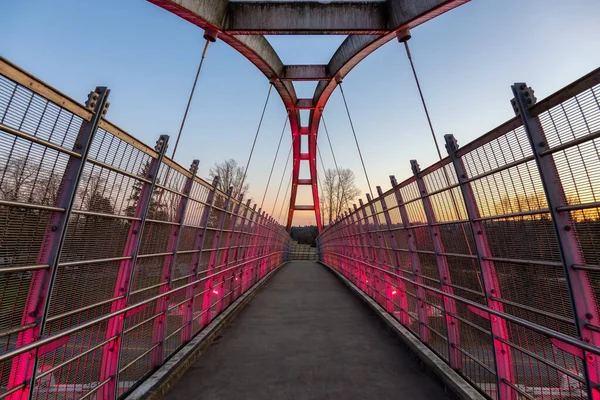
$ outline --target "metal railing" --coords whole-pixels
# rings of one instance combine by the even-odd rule
[[[532,90],[523,83],[513,85],[515,117],[460,149],[452,135],[445,136],[448,157],[423,170],[412,160],[413,176],[398,184],[392,176],[392,189],[384,193],[378,188],[378,197],[350,210],[325,229],[318,239],[321,261],[343,274],[378,303],[486,396],[493,399],[600,399],[600,320],[598,301],[600,293],[600,68],[536,104]]]
[[[217,189],[217,180],[210,184],[196,176],[197,160],[188,171],[165,156],[169,136],[161,136],[152,149],[103,118],[108,108],[109,89],[98,86],[83,106],[0,57],[0,342],[0,398],[59,399],[97,398],[110,399],[121,396],[155,370],[238,297],[283,262],[289,235],[275,220],[259,210]]]

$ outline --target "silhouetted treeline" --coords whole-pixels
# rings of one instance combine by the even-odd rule
[[[316,248],[316,238],[318,235],[318,228],[315,226],[304,226],[302,227],[292,227],[291,230],[290,235],[292,239],[300,244],[306,244]]]

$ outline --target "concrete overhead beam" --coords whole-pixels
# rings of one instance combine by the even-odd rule
[[[284,80],[297,81],[312,81],[327,80],[332,79],[328,72],[328,68],[327,65],[285,65],[285,71],[284,75],[280,79]]]
[[[196,25],[205,29],[208,27],[220,30],[227,15],[229,0],[148,0],[148,1],[161,7],[170,12],[183,18]]]
[[[388,22],[389,11],[386,2],[340,2],[322,3],[311,1],[293,1],[283,2],[254,1],[250,2],[230,2],[227,11],[228,16],[223,30],[229,34],[249,34],[258,35],[293,34],[381,34],[389,31],[392,26]]]

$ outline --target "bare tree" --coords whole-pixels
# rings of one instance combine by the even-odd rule
[[[36,162],[26,158],[13,158],[8,160],[2,165],[0,165],[0,198],[11,201],[18,201],[54,205],[58,192],[62,176],[44,167],[40,161]]]
[[[84,195],[84,206],[86,210],[96,212],[111,214],[114,212],[114,208],[111,199],[105,195],[107,183],[105,178],[104,178],[98,174],[96,174],[83,177],[87,179]]]
[[[233,187],[232,197],[237,199],[241,195],[245,195],[249,189],[249,185],[242,182],[244,175],[244,168],[238,164],[236,160],[230,159],[216,164],[209,170],[209,175],[212,180],[215,176],[219,176],[218,188],[226,193],[229,187]]]
[[[360,189],[356,186],[354,173],[349,169],[340,168],[339,172],[335,169],[329,169],[325,171],[321,199],[321,211],[324,224],[326,219],[330,223],[339,215],[341,215],[344,210],[348,208],[352,201],[356,199],[361,193]]]

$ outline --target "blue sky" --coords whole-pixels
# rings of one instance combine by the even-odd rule
[[[203,46],[201,29],[143,0],[82,1],[78,0],[1,0],[0,54],[82,103],[90,90],[99,85],[111,87],[111,107],[107,118],[140,139],[152,144],[161,133],[176,136]],[[439,140],[447,133],[453,133],[463,145],[512,117],[510,84],[523,80],[533,87],[539,100],[600,65],[600,0],[475,0],[414,29],[410,47]],[[416,158],[424,168],[437,158],[403,47],[394,40],[381,48],[356,67],[344,80],[344,88],[372,184],[390,188],[388,175],[395,174],[400,181],[410,175],[409,159]],[[210,166],[229,157],[246,162],[269,85],[267,79],[250,62],[219,40],[209,50],[175,160],[187,167],[195,157],[201,160],[199,175],[207,177]],[[260,203],[286,113],[278,94],[272,93],[248,175],[251,196]],[[335,91],[324,112],[339,164],[355,171],[358,185],[366,192],[367,188],[339,91]],[[285,64],[326,63],[344,37],[338,36],[268,37]],[[287,129],[266,203],[270,213],[291,139]],[[334,167],[323,134],[319,140],[326,167]],[[313,82],[297,85],[298,97],[312,97]],[[310,223],[314,220],[310,213],[297,213],[294,223]],[[312,202],[307,192],[299,192],[299,204]]]

